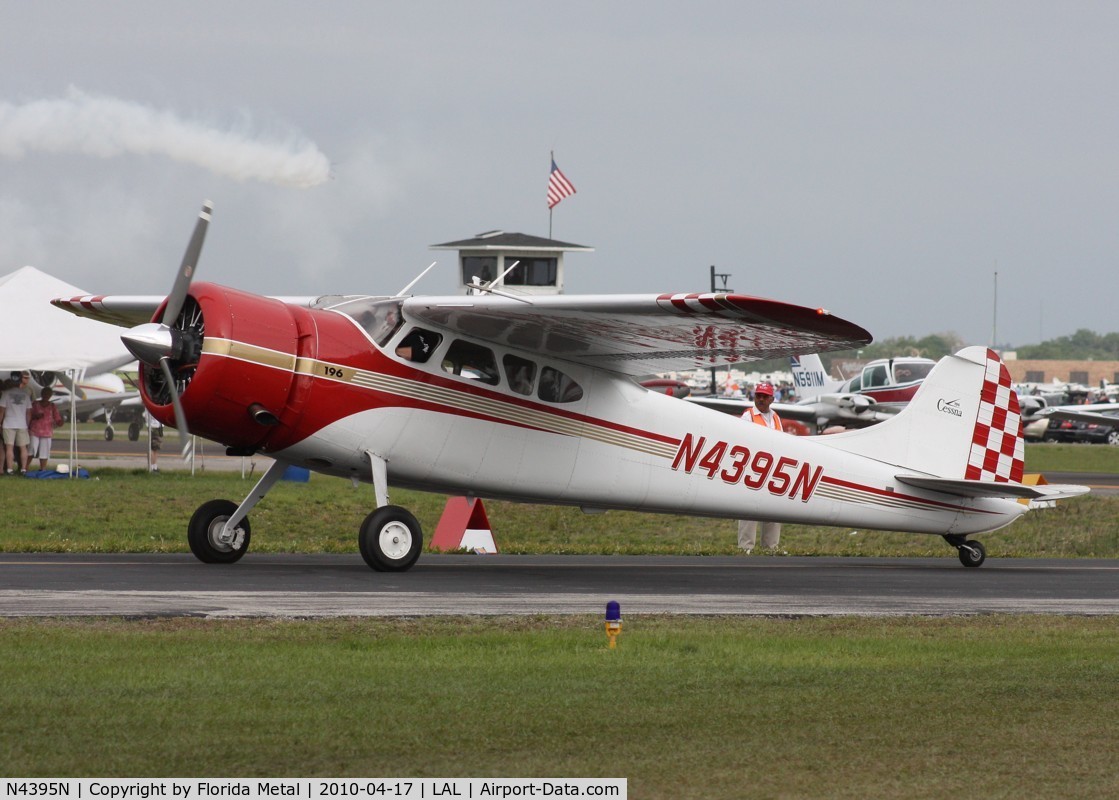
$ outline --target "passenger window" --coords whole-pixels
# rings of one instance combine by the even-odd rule
[[[583,391],[579,384],[565,374],[551,367],[544,367],[541,372],[541,377],[538,395],[540,399],[548,402],[561,403],[575,402],[583,397]]]
[[[503,364],[507,381],[511,390],[520,395],[531,395],[536,374],[536,364],[532,361],[511,355],[504,355]]]
[[[397,356],[416,363],[426,363],[430,358],[441,341],[441,335],[435,332],[419,328],[414,328],[400,340],[394,351]]]
[[[462,340],[455,340],[449,347],[442,363],[443,370],[460,376],[492,385],[499,384],[499,375],[495,357],[492,351],[482,346]]]

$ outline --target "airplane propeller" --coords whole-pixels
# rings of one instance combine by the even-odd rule
[[[126,347],[142,363],[160,370],[165,384],[166,394],[173,408],[176,424],[185,453],[187,449],[188,427],[171,362],[183,360],[184,354],[189,362],[198,355],[194,351],[201,334],[201,320],[196,313],[188,313],[186,302],[191,282],[195,272],[212,212],[212,203],[205,201],[159,320],[134,327],[120,337]]]

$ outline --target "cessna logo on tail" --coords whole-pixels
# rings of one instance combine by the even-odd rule
[[[962,413],[959,406],[960,402],[959,399],[949,400],[942,399],[938,399],[937,406],[938,411],[947,414],[953,415],[958,417],[962,417]]]

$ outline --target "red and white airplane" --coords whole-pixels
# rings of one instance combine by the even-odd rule
[[[1004,366],[992,351],[971,347],[941,361],[904,412],[878,426],[828,437],[794,438],[639,387],[634,378],[649,373],[856,347],[871,341],[865,329],[823,311],[748,296],[713,294],[516,297],[489,292],[471,296],[356,296],[283,301],[207,283],[190,284],[211,212],[205,205],[170,295],[155,308],[150,298],[101,296],[55,299],[56,307],[118,323],[146,319],[121,337],[141,362],[141,391],[148,410],[164,422],[226,444],[232,454],[266,453],[276,461],[241,503],[216,499],[199,506],[187,528],[191,550],[203,562],[234,562],[250,547],[249,510],[267,494],[289,464],[373,484],[377,507],[359,527],[361,556],[376,570],[408,570],[421,554],[422,532],[412,513],[388,503],[390,485],[447,493],[579,506],[586,510],[620,509],[908,531],[942,535],[971,568],[985,561],[985,547],[968,536],[1004,527],[1027,511],[1031,498],[1057,499],[1085,493],[1086,486],[1025,486],[1017,401]]]

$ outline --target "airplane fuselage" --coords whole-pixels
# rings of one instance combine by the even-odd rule
[[[769,520],[943,534],[977,533],[1003,527],[1025,511],[1025,506],[1009,500],[950,496],[902,485],[893,477],[904,470],[895,465],[837,450],[819,438],[794,437],[647,390],[615,372],[538,358],[532,351],[486,345],[501,364],[508,355],[533,363],[539,371],[561,370],[582,388],[579,400],[551,403],[513,391],[503,374],[488,382],[448,371],[447,352],[458,336],[444,336],[431,359],[419,365],[393,352],[410,327],[406,324],[379,347],[352,318],[338,312],[297,308],[245,294],[254,307],[253,314],[211,315],[196,377],[182,397],[199,434],[242,448],[249,448],[328,474],[371,481],[371,459],[384,460],[392,485],[442,492],[601,509],[628,509],[715,517]],[[270,427],[248,423],[244,397],[256,397],[281,424]],[[192,391],[206,403],[207,414],[191,413]],[[222,301],[243,300],[226,289]]]

